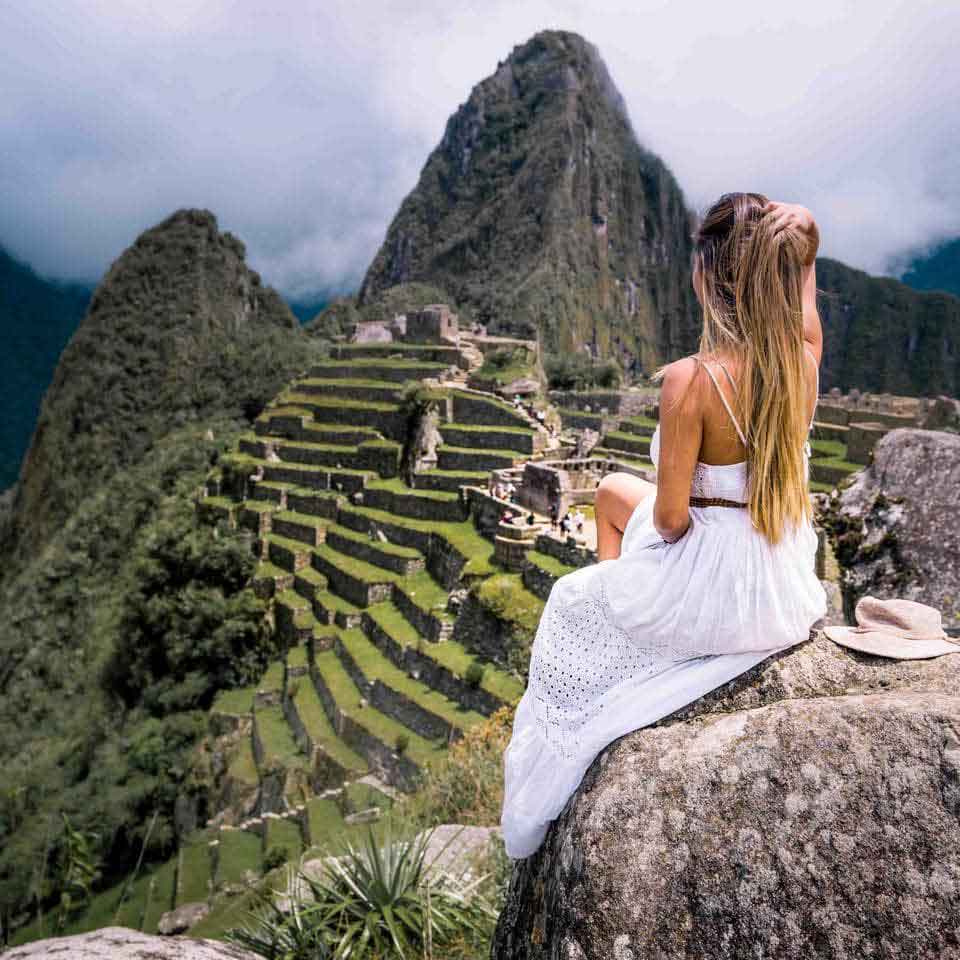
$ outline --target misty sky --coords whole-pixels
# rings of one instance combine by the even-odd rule
[[[132,0],[0,0],[0,245],[44,275],[95,282],[136,235],[183,206],[205,207],[247,244],[247,262],[290,298],[357,286],[395,211],[442,134],[446,119],[516,46],[544,27],[575,30],[597,45],[624,97],[638,138],[671,166],[691,207],[701,211],[723,191],[754,190],[810,206],[821,227],[821,253],[875,273],[893,272],[905,253],[960,233],[960,3],[950,0],[849,0],[685,2],[681,0],[518,0],[382,2],[367,0],[164,0],[151,6]]]

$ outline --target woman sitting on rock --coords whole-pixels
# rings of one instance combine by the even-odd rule
[[[815,572],[816,538],[808,489],[809,434],[817,398],[822,332],[816,308],[815,258],[820,238],[812,214],[802,206],[771,201],[757,193],[724,194],[707,212],[695,236],[692,282],[704,316],[698,353],[666,365],[653,375],[662,381],[659,423],[651,440],[650,456],[657,468],[656,485],[622,472],[605,476],[595,494],[599,562],[558,578],[550,594],[533,644],[528,687],[518,706],[505,759],[504,838],[509,856],[522,859],[535,851],[597,754],[616,738],[661,719],[782,650],[807,639],[812,625],[826,613],[826,594]]]

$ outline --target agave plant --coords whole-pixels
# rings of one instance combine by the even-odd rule
[[[379,840],[371,827],[357,846],[346,840],[342,854],[327,860],[319,877],[291,870],[287,881],[289,914],[275,902],[251,916],[252,924],[229,932],[227,938],[272,960],[368,960],[393,956],[401,960],[431,954],[433,948],[468,936],[487,937],[496,919],[496,910],[476,889],[487,877],[454,876],[428,864],[425,858],[432,831],[394,840],[389,823],[385,835]]]

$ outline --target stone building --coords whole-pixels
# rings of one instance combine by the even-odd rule
[[[434,304],[406,314],[406,323],[405,340],[423,343],[440,343],[457,344],[459,337],[458,316],[450,311],[446,304]]]

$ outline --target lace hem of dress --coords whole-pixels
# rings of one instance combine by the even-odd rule
[[[676,659],[664,657],[651,647],[638,646],[614,621],[602,578],[597,577],[591,585],[592,593],[586,596],[581,579],[569,601],[549,600],[538,627],[531,664],[529,684],[533,697],[534,714],[548,744],[559,756],[571,760],[580,754],[580,731],[604,710],[606,703],[605,695],[625,682],[659,672]]]

